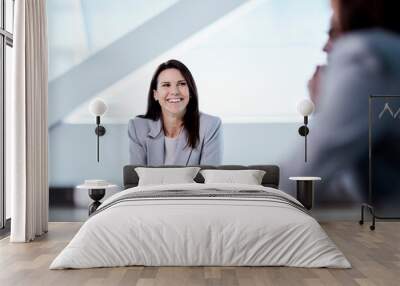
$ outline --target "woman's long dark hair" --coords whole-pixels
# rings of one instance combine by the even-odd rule
[[[339,15],[338,19],[340,32],[348,32],[356,30],[372,28],[381,28],[395,33],[400,34],[400,20],[398,7],[399,3],[395,0],[334,0],[338,2]]]
[[[178,69],[186,81],[189,89],[189,100],[183,120],[183,125],[188,133],[188,137],[187,146],[194,148],[196,147],[199,141],[199,121],[200,115],[198,105],[198,97],[197,88],[193,77],[190,71],[184,64],[177,60],[172,59],[159,65],[154,74],[151,81],[148,93],[148,102],[146,114],[139,116],[140,117],[154,120],[159,120],[162,114],[161,107],[158,102],[154,98],[153,90],[157,90],[158,81],[158,77],[161,72],[167,69]]]

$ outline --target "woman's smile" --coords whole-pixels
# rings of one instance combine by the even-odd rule
[[[169,103],[174,103],[172,104],[177,103],[178,103],[184,100],[182,99],[184,98],[169,98],[165,100]]]

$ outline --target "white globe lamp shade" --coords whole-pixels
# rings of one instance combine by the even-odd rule
[[[89,105],[89,111],[95,116],[102,116],[107,110],[107,106],[104,101],[99,98],[95,98],[97,99],[92,100]]]
[[[309,116],[313,112],[315,107],[312,101],[308,99],[304,99],[298,103],[297,109],[299,113],[303,116]]]

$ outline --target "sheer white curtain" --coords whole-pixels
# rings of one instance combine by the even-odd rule
[[[14,44],[13,50],[14,54],[13,91],[10,100],[11,109],[7,114],[7,133],[9,143],[6,147],[9,155],[5,162],[9,168],[8,177],[11,194],[11,233],[10,242],[25,242],[30,241],[46,232],[48,228],[48,125],[47,121],[48,71],[46,0],[19,0],[15,1]]]

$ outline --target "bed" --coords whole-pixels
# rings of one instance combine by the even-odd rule
[[[279,167],[270,165],[256,165],[252,166],[199,166],[203,170],[265,170],[260,185],[229,183],[204,183],[204,177],[199,173],[195,178],[193,183],[138,185],[139,179],[135,166],[124,166],[124,191],[116,194],[104,201],[97,211],[86,221],[75,236],[50,265],[50,269],[109,267],[136,265],[153,266],[276,266],[350,268],[350,264],[343,254],[330,239],[318,223],[296,199],[278,189],[279,183]]]

